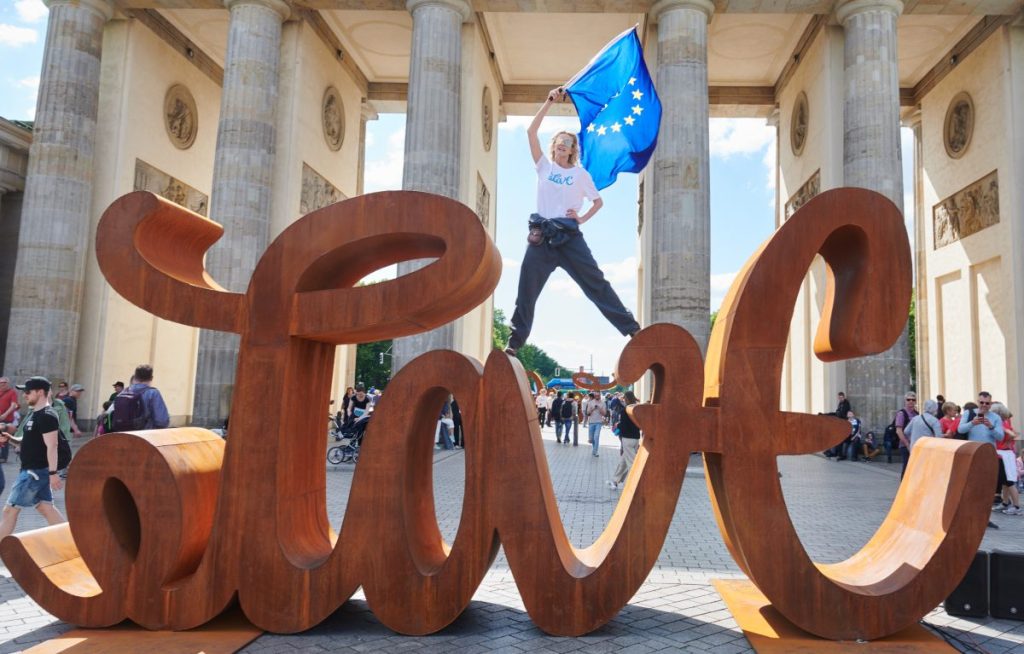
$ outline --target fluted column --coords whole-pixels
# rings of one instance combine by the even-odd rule
[[[652,209],[650,214],[651,248],[648,266],[650,277],[649,323],[666,322],[680,325],[690,332],[702,349],[706,349],[709,333],[710,289],[709,109],[707,63],[707,27],[715,7],[710,0],[658,0],[650,11],[651,19],[657,22],[658,46],[656,82],[663,109],[659,142],[651,163]]]
[[[356,195],[364,195],[365,175],[366,134],[367,122],[378,119],[378,114],[371,104],[364,100],[361,105],[359,135],[357,168]]]
[[[903,210],[903,188],[900,141],[899,95],[896,24],[903,7],[901,0],[852,0],[836,8],[836,16],[844,29],[844,182],[846,186],[867,188],[883,194]],[[910,385],[909,354],[906,329],[895,346],[885,353],[848,362],[846,392],[856,413],[862,418],[866,429],[878,429],[888,423],[890,414],[902,405],[902,397]]]
[[[244,292],[257,262],[268,245],[276,129],[276,115],[282,22],[290,15],[290,5],[283,0],[225,0],[230,18],[211,195],[211,218],[224,225],[224,236],[207,254],[206,267],[216,281],[230,291]],[[227,415],[233,390],[239,343],[238,335],[205,330],[200,335],[193,423],[203,425],[219,424]]]
[[[403,189],[424,191],[459,199],[462,65],[461,25],[473,14],[470,5],[463,0],[407,0],[406,6],[414,18],[410,62],[403,176]],[[431,350],[452,348],[454,344],[454,322],[422,334],[396,339],[393,350],[393,374],[418,355]],[[403,275],[422,267],[425,261],[399,263],[398,274]]]
[[[4,367],[5,374],[20,379],[33,374],[65,379],[72,377],[80,316],[86,252],[90,230],[95,142],[103,30],[114,9],[110,0],[48,0],[49,16],[18,243],[18,252]]]

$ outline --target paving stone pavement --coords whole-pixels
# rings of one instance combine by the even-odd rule
[[[242,651],[251,653],[338,652],[610,652],[640,653],[666,651],[731,653],[752,651],[709,580],[742,576],[722,541],[712,513],[699,455],[692,457],[668,537],[655,569],[630,603],[607,626],[580,638],[550,637],[534,627],[525,611],[503,554],[499,555],[466,612],[442,632],[426,637],[404,637],[389,630],[375,618],[360,592],[315,629],[296,635],[263,635]],[[790,514],[808,553],[819,562],[842,561],[866,543],[887,512],[899,482],[899,464],[835,462],[816,455],[779,457],[783,488]],[[580,447],[555,444],[553,429],[544,429],[543,438],[561,515],[571,542],[579,548],[595,541],[612,513],[619,494],[604,487],[618,459],[617,440],[603,429],[601,457],[592,458],[582,430]],[[71,628],[44,612],[15,585],[6,568],[0,567],[0,654],[20,651]],[[1024,652],[1024,622],[954,618],[938,607],[924,619],[961,640],[953,644],[961,651]],[[442,533],[450,543],[458,527],[464,476],[463,451],[436,452],[434,471],[435,510]],[[993,519],[1001,528],[987,531],[982,549],[1024,552],[1024,518],[994,514]],[[354,470],[350,464],[328,465],[328,513],[336,529],[342,521]],[[23,513],[18,531],[44,526],[41,516],[32,511]],[[14,461],[1,466],[9,481],[17,474]],[[62,493],[56,504],[63,511]]]

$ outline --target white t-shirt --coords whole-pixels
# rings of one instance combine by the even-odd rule
[[[572,209],[580,213],[584,198],[594,201],[600,197],[595,185],[589,173],[583,168],[577,165],[570,168],[563,168],[542,155],[536,164],[538,177],[537,198],[537,213],[544,218],[553,218],[566,217],[567,210]]]

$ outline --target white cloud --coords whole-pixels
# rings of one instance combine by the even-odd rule
[[[366,161],[364,176],[364,191],[367,193],[386,190],[400,190],[402,183],[404,156],[405,129],[403,127],[388,136],[384,157]]]
[[[19,27],[7,24],[0,23],[0,46],[17,47],[34,43],[38,40],[38,34],[36,30],[29,28]]]
[[[763,119],[749,118],[736,118],[726,119],[711,119],[709,127],[709,143],[711,156],[726,159],[734,155],[751,155],[761,152],[776,140],[776,133],[775,128],[768,126]],[[774,167],[774,155],[770,164]]]
[[[22,21],[32,23],[40,21],[47,16],[48,11],[42,0],[16,0],[14,7],[19,17]]]
[[[585,297],[579,286],[571,279],[566,276],[555,277],[554,275],[548,282],[547,287],[552,292],[569,298],[578,299],[582,299]]]
[[[738,272],[712,274],[710,277],[710,307],[711,311],[717,311],[719,308],[726,294],[737,276]]]
[[[507,270],[516,269],[520,268],[521,264],[520,261],[508,258],[502,258],[503,269]]]
[[[40,80],[40,76],[30,76],[16,81],[16,83],[19,87],[31,89],[33,92],[38,91]]]

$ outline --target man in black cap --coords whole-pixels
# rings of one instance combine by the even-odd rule
[[[23,384],[15,387],[22,392],[31,412],[26,418],[21,445],[21,470],[4,507],[0,521],[0,540],[14,532],[21,509],[35,507],[51,526],[66,521],[53,504],[52,491],[60,491],[63,485],[58,473],[58,438],[59,430],[57,413],[49,406],[48,396],[51,386],[50,381],[43,377],[31,377]]]

